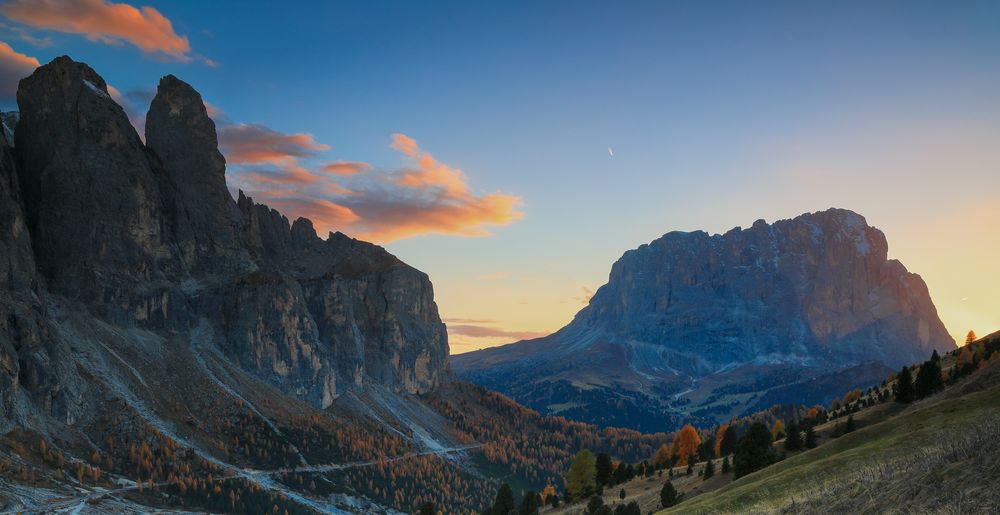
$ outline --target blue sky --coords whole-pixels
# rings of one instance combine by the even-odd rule
[[[627,250],[675,229],[719,232],[763,218],[769,221],[836,206],[855,209],[888,234],[890,254],[926,279],[946,325],[957,336],[971,328],[983,333],[1000,328],[1000,273],[990,257],[1000,250],[1000,208],[993,207],[1000,180],[1000,4],[994,2],[558,2],[308,2],[144,2],[170,20],[173,34],[188,39],[187,52],[143,51],[131,36],[87,36],[47,18],[16,12],[1,19],[0,42],[43,63],[62,53],[88,63],[120,91],[152,90],[161,75],[172,73],[194,85],[230,124],[257,124],[281,134],[305,133],[331,149],[308,151],[294,162],[308,171],[333,160],[369,163],[370,171],[336,182],[348,189],[364,189],[363,202],[315,192],[324,182],[300,184],[279,199],[292,211],[299,196],[347,203],[362,220],[343,226],[345,232],[381,238],[391,252],[431,275],[443,317],[453,320],[452,347],[457,352],[559,329],[606,278],[612,262]],[[392,182],[412,168],[431,174],[416,161],[428,154],[446,175],[461,169],[463,213],[482,204],[491,193],[519,199],[515,215],[478,224],[435,220],[400,233],[388,233],[383,211],[369,207],[380,191],[397,200],[417,194]],[[404,211],[417,218],[433,210],[431,195]],[[232,182],[251,180],[239,170],[256,170],[255,164],[235,163]],[[401,153],[396,133],[420,145],[414,153]],[[104,0],[80,0],[81,9],[103,9]]]

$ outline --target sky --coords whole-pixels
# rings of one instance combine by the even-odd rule
[[[13,109],[17,81],[38,65],[64,53],[97,69],[139,129],[160,76],[173,73],[200,91],[218,128],[229,185],[294,217],[309,216],[320,231],[337,230],[378,243],[431,277],[453,354],[547,334],[565,325],[607,279],[611,264],[625,252],[675,229],[714,232],[836,207],[854,209],[887,234],[890,255],[924,278],[946,327],[959,340],[971,329],[982,335],[1000,329],[1000,13],[999,2],[388,2],[112,2],[104,0],[0,0],[0,109]]]

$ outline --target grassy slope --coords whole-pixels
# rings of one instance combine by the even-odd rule
[[[881,488],[885,504],[879,506],[877,501],[861,506],[842,506],[841,509],[873,509],[877,511],[905,510],[908,502],[911,508],[924,507],[935,501],[935,495],[920,497],[887,495],[888,490],[915,480],[944,497],[942,490],[950,487],[965,488],[959,485],[945,485],[949,478],[959,478],[962,485],[973,486],[986,480],[982,473],[995,477],[1000,471],[960,453],[954,458],[959,461],[965,460],[969,466],[950,474],[936,474],[920,469],[921,462],[913,457],[928,455],[959,435],[986,424],[994,429],[1000,420],[1000,385],[963,395],[951,391],[914,405],[900,415],[849,434],[740,479],[717,491],[694,497],[663,513],[762,512],[787,510],[798,511],[834,511],[827,493],[842,501],[873,495],[860,476],[883,464],[904,468],[878,472],[868,486]]]

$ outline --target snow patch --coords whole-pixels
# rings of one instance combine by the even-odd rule
[[[83,82],[86,87],[103,98],[111,99],[110,95],[104,91],[88,80],[84,79]]]

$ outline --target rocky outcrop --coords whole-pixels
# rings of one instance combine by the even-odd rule
[[[215,124],[209,116],[200,94],[189,85],[173,76],[162,77],[146,118],[146,146],[155,156],[154,167],[161,170],[164,202],[169,226],[181,260],[187,269],[197,272],[208,271],[227,266],[226,260],[236,261],[240,253],[239,237],[240,215],[226,186],[225,173],[225,159],[219,150]]]
[[[143,285],[145,299],[160,297],[161,283],[174,258],[165,242],[160,184],[148,160],[146,150],[122,108],[109,96],[104,80],[88,66],[61,56],[21,81],[17,96],[21,115],[15,132],[16,150],[21,165],[19,173],[37,263],[51,291],[80,299],[115,317],[124,318],[131,309],[128,298],[135,285]]]
[[[891,368],[926,359],[932,352],[953,349],[955,345],[939,318],[923,281],[897,261],[887,259],[888,245],[884,234],[851,211],[833,209],[767,224],[761,219],[748,229],[736,228],[721,236],[699,232],[673,232],[627,253],[613,266],[608,281],[565,329],[541,340],[471,353],[452,359],[458,373],[511,394],[536,408],[560,404],[582,387],[613,388],[652,397],[654,402],[664,401],[656,412],[729,416],[725,402],[749,410],[755,403],[723,394],[728,385],[758,382],[756,392],[869,362]],[[539,384],[561,380],[576,387],[555,396]],[[831,384],[831,392],[818,392],[818,396],[838,394],[843,384]],[[545,406],[530,398],[546,391]],[[816,394],[802,402],[818,401]]]
[[[338,233],[320,239],[309,220],[300,219],[291,224],[282,214],[243,195],[234,201],[225,184],[225,160],[219,151],[215,127],[198,92],[174,76],[163,77],[146,119],[146,144],[139,138],[121,107],[109,95],[104,80],[88,66],[61,56],[21,81],[18,96],[21,118],[5,116],[0,156],[0,399],[7,407],[0,420],[11,420],[16,398],[64,419],[72,409],[51,405],[51,400],[81,393],[52,371],[72,364],[73,356],[65,342],[57,345],[53,327],[68,334],[93,324],[148,331],[166,338],[184,338],[215,349],[252,374],[291,395],[320,407],[328,407],[338,395],[374,384],[392,391],[422,393],[436,387],[445,371],[448,351],[445,329],[439,318],[429,278],[380,248]],[[54,315],[62,312],[78,313],[56,323]]]

